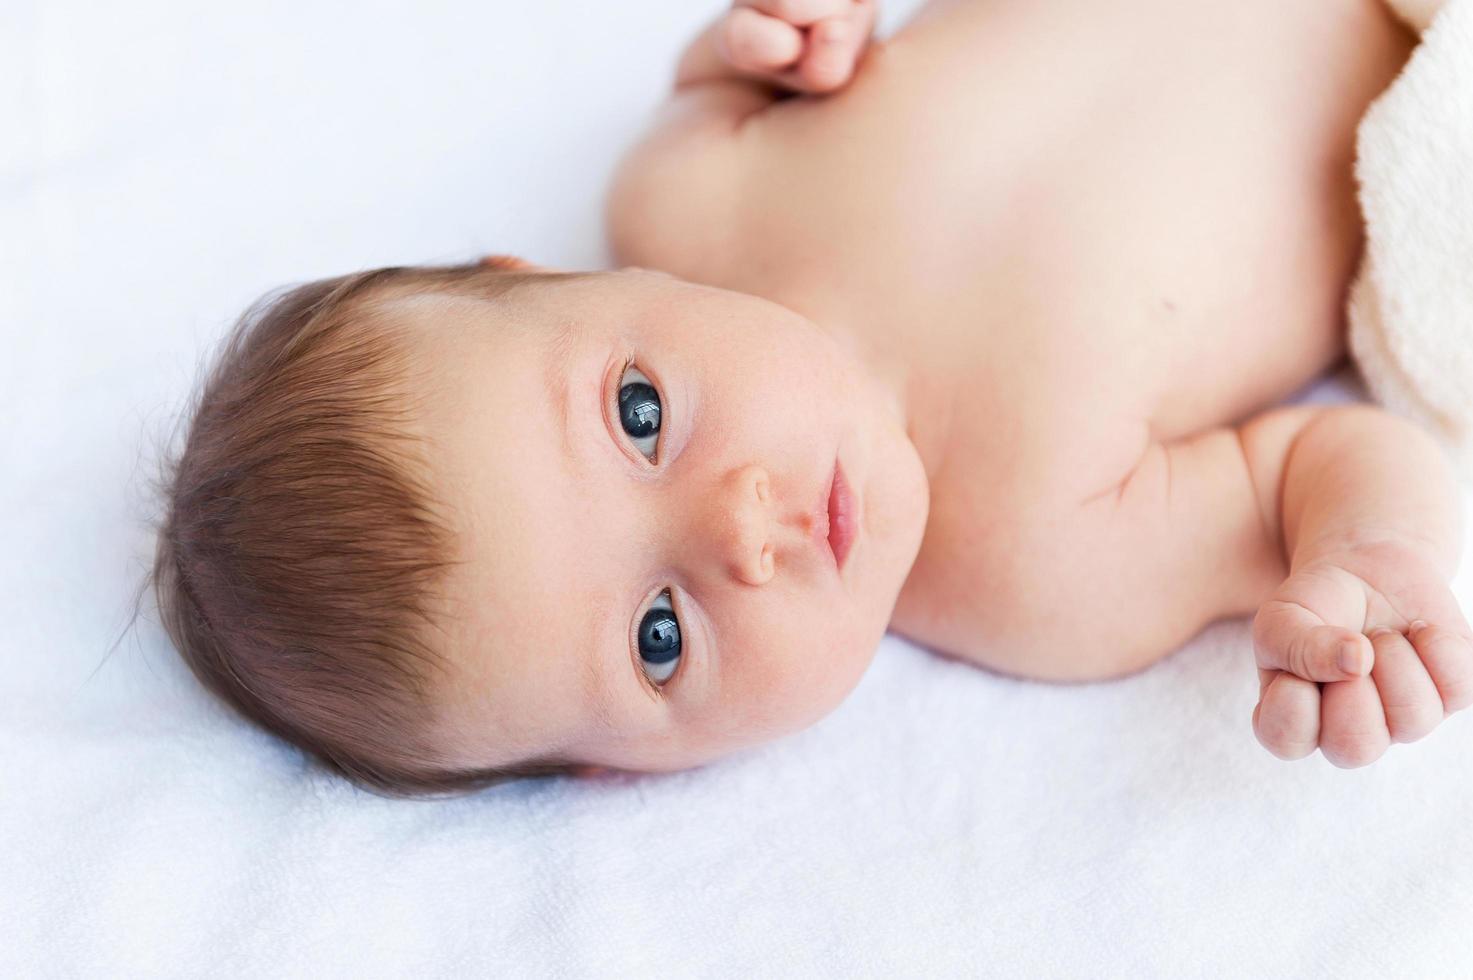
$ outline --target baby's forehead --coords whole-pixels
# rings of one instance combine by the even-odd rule
[[[442,377],[466,373],[467,369],[483,375],[490,367],[500,371],[540,371],[546,387],[560,386],[575,353],[616,334],[629,334],[628,322],[638,322],[638,317],[609,313],[601,297],[591,310],[582,300],[553,302],[535,295],[522,295],[513,300],[493,300],[455,295],[428,294],[395,299],[392,314],[430,372]]]
[[[580,383],[561,376],[571,356],[594,374],[599,327],[586,324],[582,304],[550,304],[529,295],[499,300],[433,291],[387,296],[375,315],[407,339],[415,372],[405,405],[413,407],[412,422],[438,511],[453,534],[455,557],[440,583],[432,641],[445,663],[430,692],[451,737],[529,758],[540,755],[586,722],[601,699],[589,634],[603,622],[595,613],[616,603],[607,593],[599,594],[599,529],[585,525],[574,468],[564,449],[563,385]],[[574,410],[594,394],[591,382],[572,390]]]
[[[505,756],[505,762],[559,751],[604,716],[604,680],[600,668],[605,651],[597,634],[602,610],[613,601],[582,578],[590,563],[576,561],[541,519],[523,519],[515,512],[495,527],[475,527],[467,561],[451,569],[444,586],[448,601],[438,646],[442,662],[433,696],[446,731],[468,752],[473,765],[493,765],[493,756]]]
[[[494,341],[509,349],[526,344],[533,339],[546,315],[508,297],[493,299],[434,290],[393,295],[383,298],[375,311],[384,317],[385,322],[411,342],[446,347],[473,343],[484,344]]]

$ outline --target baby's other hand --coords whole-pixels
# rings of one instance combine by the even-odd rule
[[[844,87],[851,79],[859,57],[868,42],[875,22],[877,0],[737,0],[721,22],[717,34],[720,55],[741,72],[797,92],[814,94],[831,93]]]
[[[1280,759],[1297,759],[1319,749],[1337,767],[1356,767],[1375,761],[1392,742],[1412,742],[1431,732],[1446,716],[1473,703],[1473,632],[1445,581],[1446,575],[1427,549],[1410,544],[1387,541],[1353,547],[1308,563],[1296,570],[1258,611],[1252,628],[1261,685],[1260,700],[1252,718],[1260,742]]]

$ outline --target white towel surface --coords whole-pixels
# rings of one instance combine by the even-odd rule
[[[1221,621],[1162,663],[1131,679],[1081,687],[1007,680],[888,638],[856,692],[831,716],[797,736],[698,770],[666,776],[522,782],[453,801],[396,802],[361,793],[215,704],[186,671],[149,614],[106,661],[153,546],[146,526],[151,461],[208,350],[250,300],[275,285],[379,264],[455,260],[507,250],[563,267],[603,266],[597,206],[611,166],[662,96],[679,47],[721,3],[371,3],[284,0],[247,4],[14,0],[0,7],[0,467],[0,977],[778,976],[1215,977],[1447,977],[1473,974],[1473,712],[1363,770],[1339,771],[1319,757],[1281,764],[1256,745],[1249,722],[1257,690],[1247,620]],[[1297,400],[1364,399],[1348,372],[1317,385]],[[1466,560],[1454,589],[1473,609],[1473,569]],[[889,27],[916,5],[890,4]]]
[[[1394,7],[1410,23],[1426,32],[1398,79],[1371,106],[1358,129],[1356,170],[1361,206],[1367,227],[1367,244],[1348,305],[1350,350],[1373,397],[1389,410],[1415,420],[1439,437],[1467,486],[1473,487],[1473,0],[1394,0]]]

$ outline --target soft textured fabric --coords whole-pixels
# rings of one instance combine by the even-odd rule
[[[1473,0],[1442,3],[1392,0],[1408,22],[1426,30],[1404,71],[1370,108],[1358,129],[1356,174],[1367,231],[1366,250],[1348,302],[1350,350],[1372,394],[1387,409],[1416,420],[1439,437],[1467,485],[1473,486]]]
[[[144,606],[144,617],[108,657],[151,549],[149,483],[173,422],[213,344],[252,299],[273,286],[363,267],[513,252],[561,267],[603,266],[598,207],[610,167],[662,98],[679,48],[719,1],[356,4],[302,0],[230,4],[8,0],[0,19],[0,697],[0,977],[556,977],[1448,977],[1473,975],[1473,712],[1363,770],[1339,771],[1319,757],[1281,764],[1256,744],[1249,721],[1257,690],[1247,620],[1221,621],[1157,666],[1117,683],[1061,687],[997,677],[889,637],[856,692],[833,714],[802,734],[699,770],[666,776],[526,782],[447,802],[393,802],[358,792],[214,703],[187,672]],[[1365,398],[1345,372],[1303,394],[1314,401]],[[1473,567],[1465,560],[1455,592],[1473,610]],[[891,26],[916,5],[889,4]]]
[[[1445,4],[1447,0],[1386,0],[1392,9],[1407,23],[1420,32],[1428,27],[1437,13]]]

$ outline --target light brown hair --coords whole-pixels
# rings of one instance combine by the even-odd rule
[[[563,759],[539,759],[496,769],[444,768],[432,737],[428,681],[443,664],[428,637],[438,628],[429,611],[447,569],[455,563],[453,533],[425,477],[419,447],[404,423],[415,406],[405,346],[386,307],[396,298],[438,293],[494,300],[531,283],[553,283],[590,274],[534,272],[503,256],[470,265],[382,268],[321,280],[269,293],[251,306],[228,334],[197,396],[178,458],[163,464],[164,511],[151,578],[164,627],[186,664],[203,685],[249,719],[312,754],[364,789],[396,797],[470,791],[515,778],[569,772]]]

